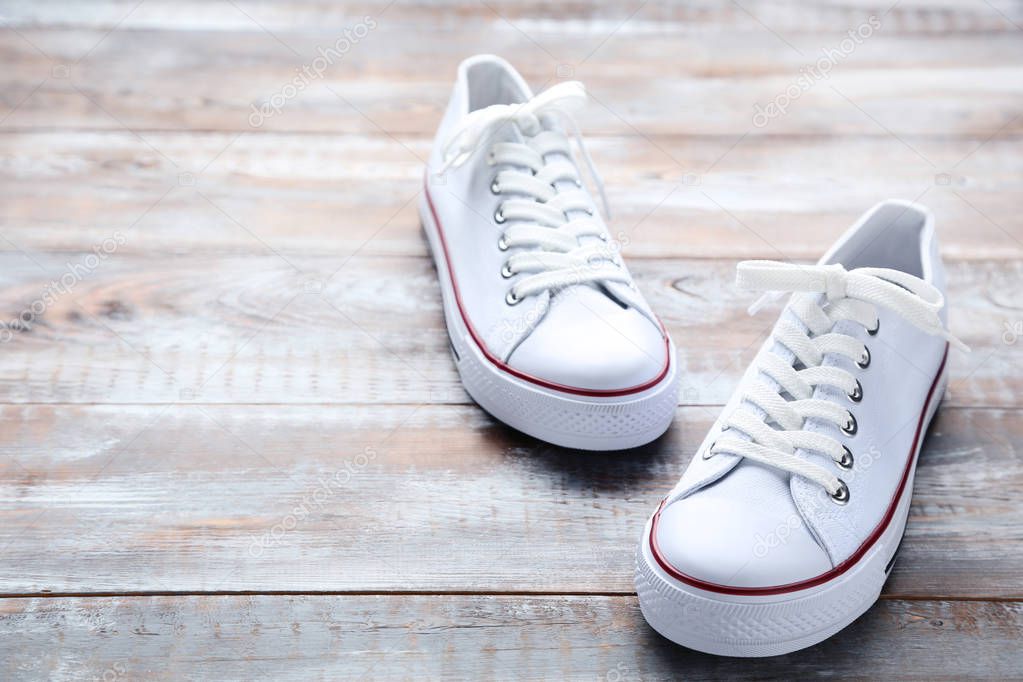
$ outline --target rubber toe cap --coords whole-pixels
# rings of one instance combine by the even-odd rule
[[[656,530],[657,549],[661,559],[681,573],[697,580],[721,586],[755,588],[783,586],[811,579],[831,570],[832,564],[829,557],[812,536],[792,500],[787,480],[774,472],[744,462],[721,481],[673,503],[661,511]]]

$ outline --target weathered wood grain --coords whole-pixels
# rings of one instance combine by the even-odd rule
[[[101,261],[83,254],[27,254],[8,252],[0,262],[0,343],[0,402],[168,403],[182,400],[215,403],[468,403],[451,360],[434,268],[428,258],[251,256],[167,257],[114,253]],[[640,259],[632,263],[633,274],[678,345],[683,404],[723,404],[776,318],[776,307],[753,318],[745,312],[753,296],[733,288],[733,261]],[[973,354],[952,353],[952,405],[1021,406],[1023,342],[1023,305],[1015,296],[1023,280],[1023,266],[1018,262],[953,263],[950,269],[951,330],[974,348]],[[56,286],[71,272],[69,293]],[[94,270],[79,268],[96,260]]]
[[[83,679],[535,678],[627,680],[834,676],[880,679],[1020,678],[1023,673],[1022,460],[1023,220],[1017,206],[1023,167],[1023,4],[1007,2],[827,0],[823,2],[456,2],[449,0],[286,1],[102,0],[86,4],[46,0],[0,7],[0,388],[0,606],[0,677]],[[952,329],[975,349],[952,357],[952,389],[925,445],[905,544],[881,602],[844,633],[804,653],[756,662],[697,655],[669,644],[646,628],[631,595],[632,554],[642,522],[680,473],[774,316],[746,317],[749,296],[730,287],[735,258],[816,258],[863,209],[890,195],[919,200],[934,209],[951,273]],[[597,455],[557,450],[510,430],[469,404],[449,361],[437,286],[414,211],[421,171],[459,59],[482,51],[502,53],[536,86],[571,77],[585,81],[595,101],[578,117],[610,191],[616,231],[641,285],[678,342],[685,378],[677,420],[665,438],[635,452]],[[873,14],[882,25],[762,128],[752,116]],[[251,114],[367,15],[377,26],[269,117]],[[90,250],[118,233],[127,237],[107,259],[81,271]],[[11,323],[38,299],[42,308],[26,324]],[[52,284],[73,270],[70,293]],[[238,591],[315,594],[229,595]]]
[[[132,11],[89,12],[91,19],[32,9],[8,19],[17,30],[0,33],[0,50],[11,67],[0,75],[5,129],[99,128],[111,130],[277,130],[409,135],[433,133],[447,99],[457,62],[482,49],[508,55],[535,86],[570,77],[585,81],[595,100],[580,116],[589,134],[695,134],[737,136],[746,132],[800,135],[872,135],[890,142],[890,156],[905,164],[930,166],[914,149],[933,135],[976,136],[1020,133],[1023,90],[1020,67],[1023,47],[1011,18],[1022,12],[1015,6],[1000,14],[991,6],[938,10],[896,7],[887,15],[869,7],[847,7],[817,20],[824,30],[787,33],[786,25],[807,12],[794,4],[785,17],[723,2],[723,10],[711,10],[705,23],[665,25],[651,2],[629,19],[632,9],[617,7],[602,18],[518,20],[481,2],[466,13],[436,6],[374,5],[331,10],[316,6],[222,4],[187,12],[175,3],[146,2]],[[782,95],[794,87],[788,112],[759,130],[753,123],[754,110]],[[366,21],[369,15],[373,27],[325,63],[315,58]],[[830,54],[833,66],[827,78],[814,76],[804,88],[796,85],[804,70]],[[275,115],[251,121],[253,108],[279,93],[284,100]],[[880,26],[867,28],[860,45],[841,42],[879,12]],[[103,16],[119,16],[125,20],[109,27]],[[900,29],[915,25],[927,29],[907,35]],[[284,90],[299,77],[298,93]],[[966,33],[943,32],[957,23]],[[98,27],[76,29],[81,20]],[[274,19],[286,15],[287,27]]]
[[[422,186],[422,165],[431,141],[421,135],[404,140],[405,147],[383,136],[144,132],[144,140],[124,131],[75,133],[53,132],[0,135],[0,220],[0,250],[89,250],[116,230],[131,231],[125,253],[216,253],[352,254],[425,255],[416,206]],[[817,257],[866,209],[887,196],[915,199],[934,210],[946,258],[1020,260],[1023,256],[1023,217],[1018,210],[1017,192],[1023,172],[1023,140],[1017,138],[934,140],[921,143],[949,178],[923,163],[881,163],[890,150],[890,140],[858,137],[821,138],[752,136],[740,140],[737,135],[714,137],[589,137],[588,146],[604,176],[613,212],[612,228],[628,257]]]
[[[1012,21],[1023,21],[1023,11],[1016,4],[1003,2],[987,6],[950,0],[902,0],[896,4],[885,0],[825,0],[812,3],[770,0],[746,0],[739,4],[709,0],[697,0],[645,3],[611,0],[548,2],[541,0],[504,0],[498,3],[469,3],[458,0],[403,0],[396,5],[390,0],[365,0],[355,4],[315,0],[239,0],[225,4],[196,1],[149,0],[139,6],[132,0],[100,0],[85,6],[60,0],[45,0],[8,4],[4,18],[15,27],[155,28],[188,31],[260,30],[250,17],[274,31],[315,29],[327,26],[343,26],[366,13],[389,14],[397,22],[465,27],[467,35],[480,24],[492,24],[507,19],[526,29],[549,31],[556,29],[602,37],[616,28],[626,35],[660,32],[711,32],[729,28],[759,33],[766,24],[786,34],[841,32],[872,14],[885,17],[893,31],[904,35],[1013,32]]]
[[[497,51],[515,62],[536,88],[569,77],[585,81],[594,101],[578,117],[589,134],[655,135],[680,133],[729,136],[771,134],[827,136],[857,134],[887,141],[889,159],[937,172],[936,148],[929,136],[985,137],[1023,132],[1022,44],[1015,32],[955,38],[941,35],[908,40],[879,31],[835,63],[827,78],[813,78],[800,88],[801,70],[821,59],[824,50],[837,48],[850,26],[836,26],[836,32],[799,39],[800,49],[760,27],[758,31],[616,35],[603,44],[591,33],[580,38],[564,28],[541,38],[559,46],[551,54],[499,18],[472,32],[461,26],[429,28],[390,23],[384,15],[366,37],[325,67],[316,57],[343,37],[340,31],[290,33],[236,32],[174,32],[120,28],[114,31],[27,29],[0,34],[0,52],[13,67],[0,75],[5,130],[84,128],[90,129],[350,132],[403,136],[432,134],[449,97],[456,66],[467,54]],[[754,113],[793,87],[785,114],[755,125]],[[268,100],[276,103],[272,115],[253,115]]]
[[[669,434],[649,446],[626,453],[599,454],[565,451],[513,432],[472,406],[348,406],[34,406],[0,408],[0,548],[0,594],[210,591],[295,591],[631,592],[634,553],[643,523],[678,477],[718,411],[711,408],[681,408]],[[1018,566],[1023,559],[1023,509],[1017,492],[1023,487],[1023,414],[1018,410],[945,408],[940,412],[920,461],[907,535],[887,592],[902,597],[1023,598]]]
[[[632,597],[384,596],[222,596],[77,599],[8,599],[0,601],[0,642],[10,650],[1,659],[9,677],[59,677],[63,679],[484,679],[601,680],[628,682],[643,680],[712,680],[754,676],[766,679],[833,677],[864,679],[1016,679],[1023,668],[1023,656],[1018,645],[1023,627],[1021,604],[932,601],[882,601],[841,634],[807,651],[758,661],[707,656],[675,646],[648,629]],[[54,643],[54,630],[63,635]]]

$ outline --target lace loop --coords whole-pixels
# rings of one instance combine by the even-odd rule
[[[925,333],[943,338],[962,351],[969,351],[968,347],[945,330],[938,313],[944,306],[944,299],[940,291],[930,283],[902,271],[883,268],[858,268],[848,272],[841,264],[808,266],[774,261],[752,260],[738,264],[736,283],[738,287],[755,290],[824,293],[831,302],[849,298],[884,307],[895,312]]]
[[[598,188],[605,214],[610,218],[610,210],[602,180],[582,139],[581,132],[571,113],[589,101],[584,85],[577,81],[566,81],[555,85],[523,103],[514,105],[494,105],[474,111],[467,115],[455,133],[445,143],[442,152],[443,163],[440,173],[463,164],[494,130],[509,122],[514,122],[527,134],[539,133],[539,117],[548,113],[561,116],[568,124],[580,150],[592,179]],[[495,145],[497,151],[502,143]]]
[[[462,165],[503,125],[511,123],[518,127],[524,138],[522,142],[494,142],[489,150],[488,164],[502,167],[492,181],[491,192],[507,196],[495,213],[495,222],[505,226],[499,245],[501,250],[522,249],[506,260],[501,274],[507,278],[520,274],[528,275],[513,283],[510,296],[517,301],[534,294],[578,284],[613,282],[631,284],[631,279],[622,267],[612,246],[607,244],[603,226],[591,217],[594,213],[590,197],[583,188],[568,140],[560,131],[545,128],[541,118],[547,115],[558,115],[568,122],[607,210],[603,185],[583,144],[580,131],[569,113],[587,101],[585,89],[580,82],[572,81],[558,84],[519,105],[494,105],[469,113],[443,147],[441,172]],[[588,237],[598,237],[602,243],[592,244],[593,240],[581,241]]]
[[[789,310],[804,326],[785,318],[775,328],[773,339],[791,353],[792,362],[771,351],[758,360],[762,377],[747,389],[739,408],[725,419],[723,433],[704,456],[726,453],[742,457],[798,475],[821,485],[840,504],[848,501],[848,487],[832,472],[800,456],[797,450],[814,451],[828,456],[844,471],[852,467],[852,453],[832,436],[804,429],[808,418],[830,424],[850,437],[858,430],[856,418],[847,408],[832,401],[813,397],[817,386],[829,386],[843,390],[853,404],[862,398],[862,387],[858,379],[841,367],[823,366],[824,355],[837,354],[864,365],[861,358],[869,356],[869,350],[857,338],[832,331],[838,320],[853,320],[869,330],[877,327],[876,305],[893,311],[924,332],[942,338],[965,350],[965,345],[946,331],[938,313],[945,304],[940,291],[928,282],[904,272],[881,268],[859,268],[848,272],[841,264],[805,266],[771,261],[745,261],[738,265],[736,282],[739,287],[770,292],[801,292],[789,303]],[[826,301],[820,301],[811,294],[823,294]]]

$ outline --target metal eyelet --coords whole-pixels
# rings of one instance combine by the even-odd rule
[[[506,305],[513,306],[519,303],[522,299],[515,295],[514,290],[510,289],[507,293],[505,299]]]
[[[490,186],[490,190],[492,194],[497,195],[501,193],[501,188],[496,177],[492,181]]]
[[[502,208],[498,208],[495,212],[493,217],[495,222],[498,224],[503,224],[506,220],[504,216]]]
[[[515,274],[510,268],[508,263],[506,262],[503,266],[501,270],[501,276],[506,279],[510,278]]]
[[[707,460],[711,459],[714,455],[712,451],[716,444],[715,440],[702,454],[702,459]]]
[[[494,152],[490,151],[487,155],[486,160],[487,164],[492,166],[496,164],[496,156]]]
[[[849,448],[843,445],[844,452],[841,459],[835,463],[844,470],[851,470],[854,465],[854,458]]]
[[[831,499],[837,504],[844,505],[850,500],[850,492],[846,483],[842,479],[838,479],[840,486],[838,490],[833,494],[830,495]]]
[[[500,251],[508,251],[509,246],[503,234],[498,241],[497,246]]]
[[[583,186],[582,180],[576,179],[573,181],[577,188],[582,188]]]
[[[865,369],[870,365],[871,361],[871,354],[868,347],[864,345],[864,351],[860,358],[856,363],[861,369]]]
[[[879,331],[880,325],[880,320],[878,317],[873,328],[867,330],[868,335],[872,336],[876,336]]]
[[[852,392],[846,394],[849,400],[854,403],[858,403],[862,401],[863,395],[863,391],[861,383],[856,379],[856,384]]]
[[[841,427],[841,429],[846,435],[851,436],[855,435],[858,430],[858,426],[857,421],[854,415],[850,411],[848,414],[849,416],[846,424]]]

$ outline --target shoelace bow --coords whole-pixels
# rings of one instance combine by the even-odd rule
[[[803,292],[808,295],[794,297],[788,308],[806,328],[784,317],[773,333],[774,340],[789,350],[797,361],[792,364],[771,351],[760,356],[758,369],[775,382],[780,389],[758,379],[744,395],[742,400],[759,408],[761,415],[744,404],[725,421],[723,435],[705,453],[704,458],[723,453],[737,455],[801,476],[822,486],[836,501],[844,503],[850,497],[847,485],[831,471],[796,454],[799,449],[828,455],[841,469],[852,469],[853,453],[831,435],[804,430],[805,419],[817,419],[834,425],[850,436],[858,429],[853,413],[835,402],[812,397],[816,386],[829,386],[842,389],[854,404],[863,399],[861,384],[850,372],[842,368],[821,366],[825,355],[831,353],[847,357],[863,369],[870,364],[869,348],[856,338],[832,331],[837,322],[848,319],[864,326],[872,336],[879,327],[875,306],[887,307],[927,334],[942,337],[958,348],[968,350],[964,344],[946,331],[938,314],[944,304],[943,296],[932,284],[904,272],[882,268],[860,268],[849,271],[839,264],[807,266],[771,261],[745,261],[738,265],[736,284],[742,288],[771,292]],[[752,313],[771,294],[767,294],[750,309]],[[824,307],[816,294],[823,294],[828,305]],[[748,441],[734,432],[746,434]]]
[[[607,202],[602,182],[584,145],[578,127],[570,113],[588,100],[582,83],[572,81],[558,84],[522,104],[490,106],[470,113],[445,144],[441,172],[461,165],[503,126],[510,123],[516,125],[526,139],[524,143],[498,142],[493,144],[487,158],[488,164],[503,167],[492,180],[491,191],[497,195],[512,195],[502,202],[494,216],[498,224],[511,223],[504,230],[498,244],[500,250],[523,249],[505,260],[501,273],[507,279],[521,273],[530,275],[515,283],[508,292],[505,302],[513,304],[531,295],[576,284],[603,282],[631,283],[598,222],[592,219],[594,210],[573,162],[569,141],[563,133],[543,128],[540,118],[548,114],[559,116],[569,124],[607,212]],[[580,244],[582,237],[598,237],[602,243]],[[560,155],[547,162],[546,157],[552,154]]]

